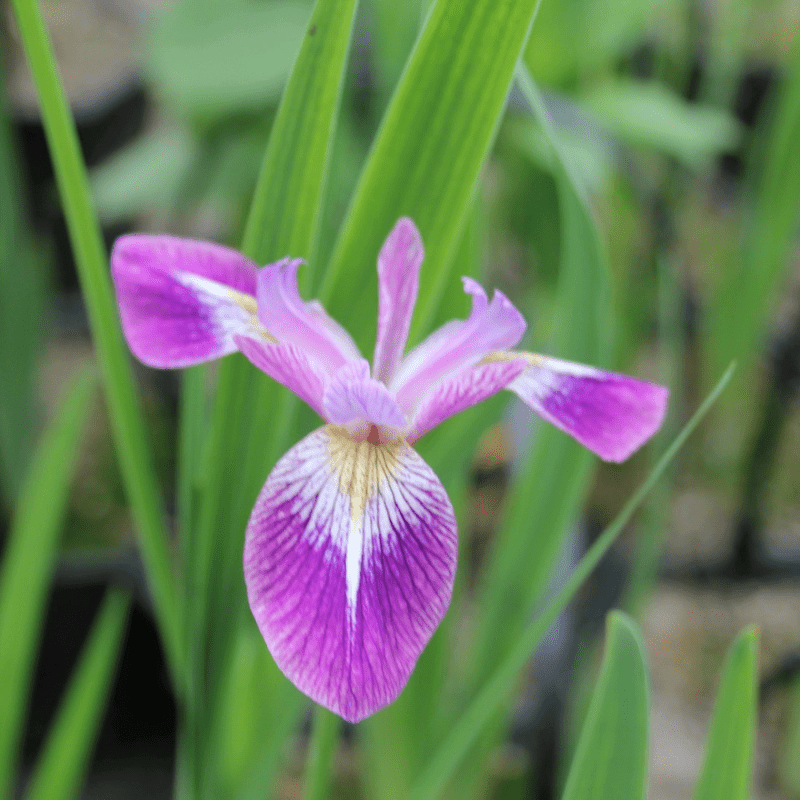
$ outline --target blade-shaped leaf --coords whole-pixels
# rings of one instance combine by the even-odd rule
[[[4,501],[10,506],[15,502],[28,466],[36,419],[35,386],[35,367],[41,349],[45,318],[45,288],[44,271],[35,258],[30,235],[26,227],[17,154],[3,85],[0,89],[0,223],[0,373],[3,377],[3,386],[0,392],[0,502]],[[0,42],[0,63],[6,63],[3,48],[4,42]]]
[[[52,47],[37,0],[15,0],[12,4],[26,56],[37,87],[43,122],[65,215],[106,393],[119,463],[136,525],[159,626],[173,678],[177,683],[183,675],[182,665],[184,656],[182,608],[179,604],[167,533],[143,416],[136,392],[127,349],[123,341],[116,304],[113,295],[102,235],[90,194],[86,169],[81,154],[76,130],[58,73]]]
[[[732,644],[727,654],[708,736],[704,761],[693,796],[694,800],[747,800],[751,797],[753,760],[757,717],[758,683],[758,630],[752,627],[743,631]]]
[[[744,237],[742,250],[736,253],[733,263],[723,272],[723,280],[710,312],[708,347],[708,367],[710,375],[734,357],[742,364],[742,376],[746,375],[749,362],[764,335],[762,330],[774,305],[777,291],[786,280],[793,261],[790,255],[793,242],[797,242],[797,226],[800,219],[800,161],[797,157],[797,143],[800,138],[800,48],[790,73],[780,87],[769,130],[760,139],[766,144],[760,158],[751,165],[761,169],[756,181],[750,180],[756,191]]]
[[[369,352],[373,342],[377,281],[374,265],[383,240],[399,217],[406,214],[415,220],[424,241],[426,257],[420,280],[419,302],[412,328],[412,340],[427,328],[438,305],[480,175],[495,134],[519,54],[524,46],[537,8],[537,0],[438,0],[432,9],[412,53],[385,116],[357,188],[325,278],[321,295],[335,317],[345,321],[363,352]]]
[[[34,656],[41,628],[45,598],[57,552],[58,539],[71,476],[95,384],[94,378],[87,373],[80,376],[73,385],[56,420],[49,428],[36,453],[23,489],[7,543],[0,573],[0,686],[4,687],[0,693],[0,798],[7,797],[12,788],[14,769]]]
[[[614,798],[618,800],[643,800],[646,791],[649,742],[649,714],[650,692],[644,644],[638,627],[631,618],[621,612],[612,612],[607,621],[606,654],[571,765],[562,800],[583,800],[587,798]]]
[[[76,796],[84,775],[99,728],[116,665],[130,606],[128,594],[116,589],[110,589],[98,614],[71,680],[36,767],[26,795],[27,800],[69,800]]]
[[[481,582],[480,613],[474,663],[474,686],[481,682],[507,650],[539,598],[588,483],[593,462],[590,454],[562,433],[548,426],[541,426],[516,478],[500,533]],[[608,348],[608,332],[614,322],[610,319],[608,271],[598,232],[590,214],[557,147],[545,107],[526,69],[519,72],[520,84],[537,121],[551,139],[562,234],[558,297],[557,326],[550,346],[552,354],[572,360],[603,366]]]

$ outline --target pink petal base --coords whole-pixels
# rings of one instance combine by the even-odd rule
[[[456,566],[457,540],[455,516],[444,488],[426,463],[403,440],[386,446],[352,441],[342,428],[327,426],[310,434],[283,456],[267,479],[248,524],[244,558],[244,570],[250,606],[269,649],[282,671],[306,695],[350,721],[358,721],[393,701],[404,687],[421,652],[441,620],[449,604]]]

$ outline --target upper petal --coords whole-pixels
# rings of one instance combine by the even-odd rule
[[[329,368],[331,374],[343,364],[361,357],[358,349],[349,334],[329,316],[318,301],[304,302],[300,296],[297,284],[297,272],[302,260],[285,260],[259,270],[257,288],[258,316],[264,326],[280,341],[297,345]]]
[[[123,329],[131,350],[143,362],[153,367],[172,368],[189,366],[228,354],[237,348],[233,338],[239,334],[266,336],[255,315],[256,266],[238,252],[216,244],[164,235],[134,235],[121,236],[115,243],[111,257],[111,265]]]
[[[327,425],[309,435],[282,457],[266,481],[248,524],[244,557],[244,570],[250,607],[273,657],[286,676],[311,698],[350,721],[358,721],[393,701],[406,683],[420,653],[444,615],[450,600],[455,571],[457,547],[455,517],[446,492],[431,469],[403,440],[387,446],[352,441],[342,429]]]
[[[373,362],[373,376],[388,385],[404,353],[418,291],[420,267],[424,257],[422,240],[416,227],[410,218],[401,218],[389,234],[378,256],[379,304],[377,336]]]
[[[436,331],[407,355],[400,365],[391,385],[400,406],[405,410],[413,409],[426,394],[440,381],[476,364],[490,352],[510,348],[518,343],[527,327],[524,318],[507,298],[497,290],[490,303],[481,285],[469,278],[463,278],[464,288],[473,298],[472,309],[468,319],[449,322]]]
[[[617,373],[547,357],[527,354],[530,366],[507,387],[545,419],[566,432],[607,461],[623,461],[656,432],[663,422],[669,391],[664,387]]]
[[[323,404],[327,421],[341,426],[360,420],[373,424],[403,430],[407,424],[407,419],[384,384],[369,376],[369,364],[365,359],[346,363],[338,370],[326,388]]]
[[[421,401],[414,414],[407,438],[412,443],[446,419],[463,410],[484,400],[505,388],[527,368],[529,362],[523,357],[515,358],[513,353],[509,353],[509,358],[476,365],[438,383]]]

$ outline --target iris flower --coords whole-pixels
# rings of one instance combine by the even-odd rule
[[[149,367],[183,369],[239,350],[258,368],[295,393],[321,416],[324,424],[290,449],[270,472],[248,522],[244,552],[244,574],[250,607],[272,656],[285,675],[312,699],[350,721],[361,720],[394,700],[405,685],[420,654],[448,609],[456,569],[457,529],[453,509],[442,483],[412,445],[443,420],[507,388],[536,412],[606,460],[623,461],[660,427],[668,394],[663,387],[600,369],[513,350],[527,328],[523,317],[499,290],[490,301],[479,283],[464,277],[464,289],[473,298],[470,317],[445,324],[412,350],[405,352],[424,248],[414,222],[403,217],[387,237],[378,257],[379,297],[377,339],[371,368],[350,336],[316,301],[304,302],[297,289],[298,259],[288,259],[260,268],[238,252],[219,245],[161,235],[128,235],[117,240],[111,258],[123,330],[134,354]]]

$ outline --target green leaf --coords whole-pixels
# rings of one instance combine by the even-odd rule
[[[504,703],[521,669],[526,665],[546,634],[600,560],[617,539],[625,526],[688,438],[712,406],[730,380],[734,369],[732,364],[658,462],[647,478],[608,527],[600,535],[581,560],[565,584],[536,619],[521,631],[513,646],[497,668],[482,685],[480,690],[456,721],[431,756],[423,773],[409,794],[410,800],[434,800],[461,766],[465,757]]]
[[[268,263],[289,254],[307,259],[312,268],[341,97],[342,87],[358,0],[319,0],[308,22],[299,55],[283,96],[272,131],[250,210],[243,242],[243,251],[260,263]]]
[[[4,87],[0,91],[0,221],[0,354],[0,375],[4,376],[0,396],[0,506],[4,501],[11,507],[15,502],[27,469],[33,442],[37,408],[35,397],[36,363],[41,351],[45,322],[45,270],[34,254],[30,235],[25,223],[22,184]],[[4,42],[0,42],[0,63],[6,63],[3,48]]]
[[[479,581],[475,635],[467,681],[467,693],[473,697],[510,650],[536,608],[586,492],[593,464],[592,455],[559,430],[540,423],[513,483],[497,536],[489,553]],[[542,99],[523,64],[518,70],[518,81],[537,127],[528,119],[528,131],[542,130],[551,151],[551,168],[558,195],[559,229],[561,234],[558,285],[554,313],[556,324],[546,350],[559,357],[590,364],[605,365],[612,322],[610,318],[608,270],[597,229],[565,159]],[[456,794],[462,795],[482,790],[474,785],[487,758],[502,736],[502,717],[498,715],[457,777]]]
[[[480,610],[474,654],[472,684],[476,688],[506,652],[540,598],[573,519],[587,488],[593,462],[591,454],[564,434],[550,426],[539,426],[511,491],[501,529],[481,580],[477,606]],[[553,156],[553,172],[557,187],[562,236],[555,330],[548,350],[557,357],[603,366],[607,357],[610,320],[608,269],[596,226],[558,147],[544,105],[526,70],[520,70],[520,83],[538,124],[549,138]]]
[[[607,619],[606,654],[571,765],[562,800],[583,800],[587,798],[613,798],[617,800],[643,800],[646,792],[649,742],[649,710],[650,692],[644,644],[638,627],[631,618],[621,612],[612,612]]]
[[[238,0],[210,3],[200,3],[183,0],[170,8],[158,19],[149,37],[147,71],[157,90],[175,109],[194,117],[222,116],[245,110],[259,110],[277,102],[301,43],[309,13],[309,4],[297,2],[244,2]]]
[[[96,382],[90,374],[84,373],[73,384],[56,420],[51,424],[36,452],[22,491],[7,543],[0,573],[0,686],[4,687],[0,694],[0,798],[8,797],[13,788],[14,770],[34,657],[41,628],[46,595],[57,554],[58,538],[68,495],[69,484]]]
[[[430,324],[448,280],[450,267],[486,159],[495,136],[516,63],[527,38],[537,7],[537,0],[438,0],[430,13],[389,106],[354,195],[320,294],[333,316],[345,323],[364,353],[372,351],[377,290],[375,263],[383,240],[400,216],[409,215],[421,231],[426,253],[411,338],[419,337]]]
[[[77,796],[100,725],[116,666],[130,607],[129,595],[116,589],[110,589],[98,614],[47,739],[27,791],[26,800],[69,800]]]
[[[117,453],[134,520],[168,662],[178,690],[184,656],[182,608],[179,603],[167,532],[143,415],[137,396],[127,348],[122,337],[116,303],[113,296],[103,239],[90,193],[86,169],[81,154],[75,126],[59,77],[52,47],[36,0],[12,0],[22,43],[37,87],[44,126],[92,332],[107,398]]]
[[[306,768],[306,777],[303,796],[305,800],[325,800],[330,796],[331,770],[340,727],[340,721],[339,717],[321,706],[316,706],[314,714],[313,725]]]
[[[732,644],[727,654],[707,741],[705,757],[693,796],[694,800],[749,800],[752,792],[752,771],[757,719],[758,685],[758,629],[751,627],[743,631]]]
[[[781,83],[769,127],[758,139],[766,145],[751,164],[750,184],[755,191],[746,225],[742,250],[735,253],[734,260],[723,273],[723,280],[710,311],[707,368],[710,375],[734,357],[741,362],[743,377],[747,375],[750,362],[766,335],[764,331],[780,287],[786,281],[793,262],[790,256],[800,220],[800,161],[797,157],[797,143],[800,139],[800,48],[789,73]]]
[[[616,134],[630,144],[653,149],[674,157],[690,168],[698,168],[708,164],[713,157],[735,148],[741,136],[741,127],[728,112],[709,106],[690,104],[670,89],[659,83],[620,79],[593,89],[584,99],[589,108],[599,115]]]

